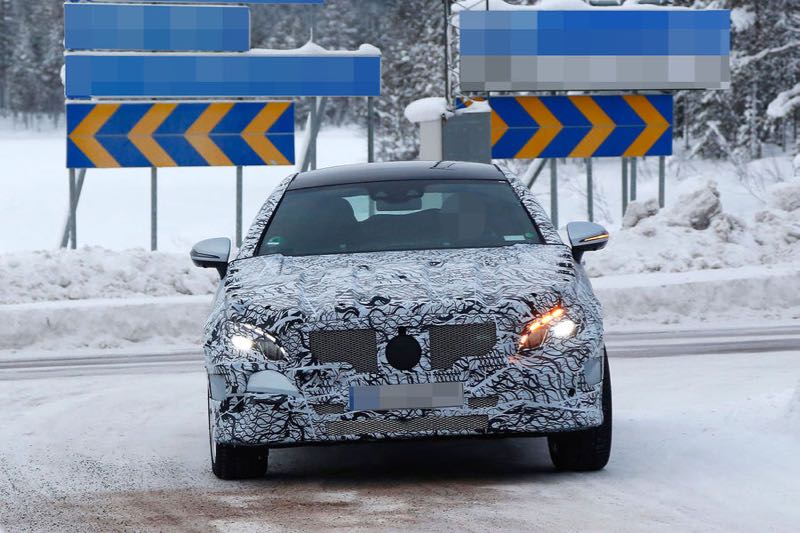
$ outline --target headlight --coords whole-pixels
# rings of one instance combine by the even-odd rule
[[[229,334],[229,341],[233,348],[242,352],[257,352],[265,356],[267,359],[275,361],[285,360],[287,355],[285,350],[279,346],[276,338],[272,335],[258,327],[249,324],[237,323],[230,323]]]
[[[520,339],[519,350],[531,350],[540,348],[550,334],[558,338],[568,338],[574,336],[577,330],[577,325],[574,321],[567,317],[565,310],[561,307],[557,307],[542,315],[524,328]]]

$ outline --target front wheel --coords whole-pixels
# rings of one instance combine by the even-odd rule
[[[611,381],[607,353],[604,357],[604,373],[602,389],[602,401],[603,423],[598,427],[580,431],[549,436],[548,441],[550,456],[553,463],[558,470],[575,471],[594,471],[603,469],[609,461],[612,438],[612,404]]]
[[[219,478],[225,480],[250,479],[263,477],[267,470],[269,449],[265,446],[253,446],[249,447],[218,443],[214,437],[214,412],[211,406],[211,395],[209,386],[208,403],[209,437],[212,471]]]

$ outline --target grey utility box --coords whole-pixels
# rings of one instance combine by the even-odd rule
[[[420,160],[437,160],[464,161],[484,163],[491,163],[491,113],[485,112],[468,112],[453,115],[449,117],[420,123]]]

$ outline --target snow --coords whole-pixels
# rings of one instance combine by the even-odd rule
[[[38,129],[21,129],[18,123],[0,121],[0,158],[5,166],[0,176],[0,253],[48,249],[55,249],[60,242],[67,216],[68,192],[64,132],[45,123],[37,123]],[[159,170],[159,249],[185,255],[195,242],[211,237],[235,237],[235,212],[236,174],[233,168],[167,168]],[[150,247],[150,169],[89,169],[78,210],[78,239],[80,245],[89,244],[120,251],[138,247]],[[319,166],[327,166],[366,161],[366,130],[351,128],[345,129],[329,128],[320,133],[318,152]],[[244,221],[247,226],[277,183],[295,170],[292,166],[244,167]],[[297,154],[305,134],[301,129],[296,136]]]
[[[653,211],[651,202],[649,211],[639,204],[632,209],[641,217],[632,227],[626,227],[613,235],[608,247],[604,252],[594,255],[589,263],[589,272],[594,275],[646,272],[675,272],[800,262],[800,223],[795,212],[800,201],[800,183],[775,184],[766,189],[767,204],[754,212],[749,221],[725,211],[716,182],[710,181],[699,189],[681,196],[671,207],[650,216],[643,216]]]
[[[86,247],[78,251],[65,250],[18,252],[11,254],[0,254],[0,277],[3,281],[0,291],[0,304],[12,304],[28,302],[101,298],[124,298],[144,296],[162,296],[210,294],[220,281],[216,272],[195,267],[186,253],[152,253],[142,250],[131,250],[123,252],[110,251],[99,247]]]
[[[356,531],[387,529],[408,531],[505,529],[512,530],[624,531],[629,530],[744,531],[794,531],[800,518],[800,456],[797,452],[800,427],[797,420],[799,361],[795,353],[611,359],[614,388],[614,441],[611,460],[605,471],[589,474],[556,473],[550,465],[544,439],[468,440],[366,444],[271,450],[270,474],[264,480],[245,483],[221,482],[210,474],[206,436],[205,378],[199,366],[189,372],[163,371],[7,381],[0,388],[0,401],[9,408],[0,411],[4,440],[0,452],[0,523],[10,531],[182,530],[267,531],[344,529]]]
[[[245,52],[215,52],[214,56],[234,56],[238,57],[252,55],[300,56],[381,56],[380,48],[370,44],[363,44],[356,50],[329,50],[314,42],[310,41],[302,46],[294,49],[275,49],[255,48]],[[196,52],[114,52],[92,51],[67,51],[64,55],[90,55],[94,56],[101,55],[124,55],[128,56],[151,55],[156,55],[160,56],[167,55],[177,56],[196,55]]]
[[[405,118],[411,122],[416,123],[435,121],[451,115],[448,109],[448,105],[446,99],[442,97],[429,97],[416,100],[411,103],[405,108],[404,113]]]
[[[170,295],[143,297],[136,283],[132,283],[126,298],[123,284],[117,288],[118,298],[102,298],[90,291],[99,286],[89,282],[84,288],[94,297],[78,300],[59,300],[64,296],[56,289],[50,294],[52,301],[28,301],[24,303],[0,305],[0,355],[25,356],[33,352],[57,352],[108,349],[137,349],[153,351],[199,348],[202,343],[202,327],[210,311],[211,294],[181,295],[187,282],[174,279],[175,272],[155,270],[149,282],[161,292],[173,291]],[[763,267],[753,266],[729,269],[674,273],[614,275],[593,279],[594,290],[603,305],[606,329],[652,328],[657,325],[676,327],[694,327],[699,324],[752,324],[747,317],[757,315],[759,323],[800,320],[800,265],[779,265]],[[211,272],[195,269],[201,276],[199,287],[207,287],[210,294],[217,281],[205,278]],[[99,265],[124,262],[124,254],[108,252],[111,257],[97,261]],[[100,250],[88,250],[90,256],[98,257]],[[173,259],[169,254],[163,254],[165,263]],[[586,257],[591,269],[595,259]],[[36,296],[43,299],[48,293],[42,292]],[[80,252],[67,252],[79,258]],[[189,271],[187,277],[193,277],[194,273]]]
[[[800,105],[800,83],[791,89],[780,93],[769,105],[767,109],[767,115],[772,118],[784,118],[796,108]]]
[[[755,13],[748,8],[744,7],[738,7],[731,10],[731,21],[733,30],[739,32],[745,31],[750,28],[755,21]]]
[[[89,170],[78,214],[79,251],[54,251],[64,227],[67,197],[63,133],[42,123],[37,130],[19,130],[8,124],[0,127],[0,155],[8,170],[0,176],[0,297],[0,350],[45,350],[124,347],[136,344],[158,346],[198,346],[208,303],[217,281],[215,272],[192,267],[187,252],[196,241],[213,236],[234,236],[235,174],[230,168],[161,169],[159,187],[159,242],[162,252],[152,253],[136,247],[149,243],[149,172],[145,169]],[[595,218],[613,232],[608,249],[585,256],[587,268],[605,308],[608,327],[634,323],[673,324],[735,319],[738,313],[757,311],[764,320],[799,318],[800,290],[795,273],[781,269],[800,263],[800,181],[795,178],[791,156],[779,155],[743,165],[686,158],[679,146],[675,157],[668,158],[667,209],[657,210],[657,159],[639,160],[638,202],[631,204],[624,223],[621,216],[619,160],[594,160]],[[357,129],[323,129],[319,143],[320,167],[365,160],[367,151],[364,132]],[[580,160],[558,165],[561,222],[586,219],[585,168]],[[289,167],[246,167],[244,219],[247,225],[277,182],[294,170]],[[544,176],[532,188],[546,209],[550,202],[549,180]],[[731,281],[728,272],[738,272]]]

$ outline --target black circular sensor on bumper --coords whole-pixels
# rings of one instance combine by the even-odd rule
[[[386,350],[387,359],[390,365],[399,370],[408,371],[414,368],[420,362],[422,351],[418,342],[411,336],[401,332],[401,334],[392,339],[387,345]]]

